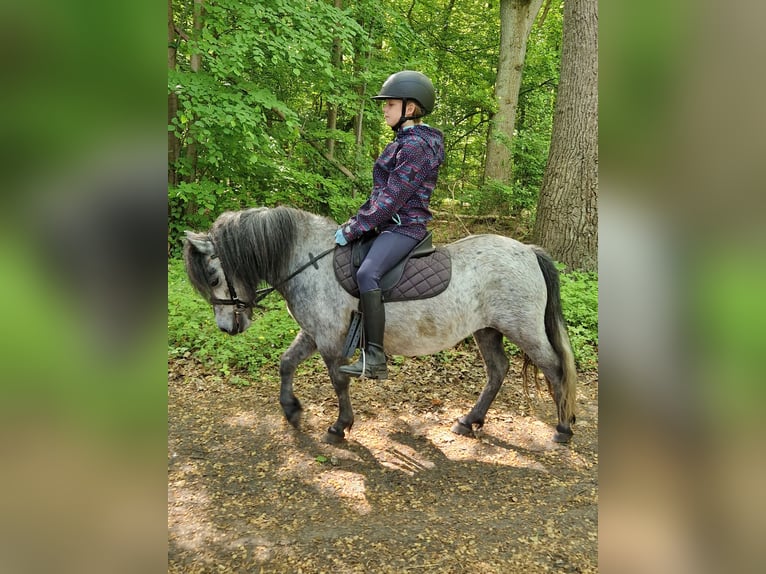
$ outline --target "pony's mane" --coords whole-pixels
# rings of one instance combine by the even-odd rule
[[[259,284],[265,281],[273,284],[286,276],[288,272],[286,268],[292,255],[296,236],[297,222],[300,211],[287,207],[257,208],[234,212],[226,212],[220,215],[210,229],[209,235],[222,266],[229,278],[238,277],[244,292],[239,296],[244,300],[252,300]],[[206,298],[210,299],[210,291],[201,257],[198,251],[196,257],[189,252],[194,250],[187,244],[184,255],[192,284]]]

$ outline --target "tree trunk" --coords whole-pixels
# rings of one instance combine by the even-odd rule
[[[193,13],[193,39],[196,41],[200,41],[203,24],[203,13],[205,0],[194,0]],[[191,71],[197,73],[200,69],[202,56],[197,47],[191,55],[190,60],[190,65]]]
[[[176,167],[176,163],[180,156],[180,141],[174,131],[168,131],[168,184],[171,188],[178,185],[178,176]],[[175,29],[172,6],[172,0],[168,0],[168,70],[175,70],[176,66],[177,40]],[[176,93],[171,90],[168,94],[168,125],[177,116],[178,104],[178,98]]]
[[[354,121],[355,146],[354,161],[354,172],[358,173],[363,163],[365,103],[367,98],[368,88],[366,77],[371,65],[373,52],[382,48],[382,40],[377,39],[374,46],[371,41],[369,45],[362,43],[356,43],[354,51],[354,77],[361,79],[356,88],[359,99]],[[375,25],[374,21],[367,23],[359,21],[359,26],[365,29],[369,26],[371,36]],[[352,197],[356,198],[356,187],[352,187]],[[364,52],[359,48],[364,48]]]
[[[357,92],[360,96],[359,100],[358,109],[354,119],[355,148],[354,157],[354,169],[357,173],[362,162],[362,156],[364,140],[364,108],[365,110],[364,100],[367,86],[366,82],[362,82],[357,88]],[[352,198],[356,198],[356,189],[352,187]]]
[[[187,146],[186,153],[186,159],[189,167],[188,182],[194,182],[196,178],[198,152],[196,140],[191,137]],[[203,25],[203,13],[205,0],[194,0],[193,11],[193,39],[198,42],[201,37]],[[190,58],[190,71],[197,74],[201,68],[202,55],[199,51],[198,47],[194,46]]]
[[[544,0],[500,0],[500,23],[501,27],[499,60],[495,88],[495,95],[498,107],[493,117],[488,136],[486,160],[484,174],[484,181],[496,180],[506,185],[512,183],[512,163],[511,142],[513,135],[516,111],[528,38],[534,20]]]
[[[548,251],[554,259],[566,264],[568,268],[590,271],[597,271],[598,227],[598,126],[597,67],[598,29],[597,0],[567,0],[564,5],[563,37],[560,80],[557,95],[549,156],[539,198],[533,240]]]
[[[335,37],[333,41],[332,54],[332,64],[335,69],[340,70],[342,62],[342,46],[340,37]],[[327,130],[335,130],[337,126],[338,110],[338,106],[333,103],[328,103]],[[335,138],[330,137],[326,139],[326,147],[327,153],[330,158],[334,157]],[[343,0],[334,0],[334,7],[340,11],[343,11]]]

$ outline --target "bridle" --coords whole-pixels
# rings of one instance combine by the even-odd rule
[[[221,268],[230,298],[226,299],[211,298],[209,302],[213,305],[221,305],[234,306],[235,320],[236,324],[239,325],[239,318],[242,313],[257,306],[261,300],[262,300],[277,288],[289,281],[312,265],[318,270],[317,262],[333,251],[334,251],[335,245],[316,256],[309,252],[309,261],[300,267],[284,279],[273,284],[273,286],[256,290],[252,301],[244,301],[238,298],[234,285],[222,265]],[[218,254],[211,254],[211,259],[218,259]]]
[[[259,300],[254,302],[246,302],[239,299],[233,283],[221,264],[221,269],[223,273],[230,299],[225,299],[211,298],[210,303],[214,305],[231,305],[235,307],[235,314],[237,315],[246,309],[251,308],[256,305]],[[218,255],[216,254],[211,255],[211,259],[218,259]]]

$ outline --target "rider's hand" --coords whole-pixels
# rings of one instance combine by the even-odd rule
[[[343,246],[347,244],[348,242],[343,233],[343,229],[339,227],[335,234],[335,242],[340,245]]]

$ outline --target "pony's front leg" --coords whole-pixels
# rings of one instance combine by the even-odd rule
[[[302,411],[301,403],[293,393],[293,377],[298,365],[312,355],[317,349],[315,342],[311,337],[301,330],[280,359],[280,378],[281,382],[279,400],[284,414],[289,423],[297,428],[300,422]]]
[[[354,422],[354,417],[349,394],[349,377],[339,371],[339,367],[346,363],[340,358],[323,355],[334,389],[338,398],[339,406],[339,416],[335,423],[329,427],[324,437],[324,441],[331,444],[336,444],[342,442],[345,438],[345,430],[350,430]]]

